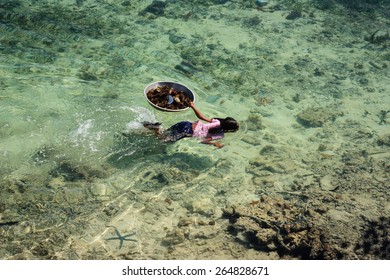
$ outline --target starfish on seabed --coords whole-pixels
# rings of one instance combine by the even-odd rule
[[[136,234],[135,232],[130,233],[122,236],[116,227],[112,226],[107,226],[114,228],[116,236],[117,237],[112,237],[105,239],[108,240],[119,240],[120,242],[119,248],[120,250],[123,246],[124,241],[131,241],[138,242],[137,240],[129,238],[127,238]]]

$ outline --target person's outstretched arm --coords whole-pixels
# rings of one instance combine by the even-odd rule
[[[204,116],[195,106],[193,102],[190,102],[189,104],[190,106],[193,110],[198,118],[205,121],[210,123],[213,120],[211,119],[210,119]]]
[[[212,142],[212,138],[208,138],[204,139],[201,143],[204,144],[212,145],[217,148],[222,148],[224,145],[222,143],[214,141],[215,142]]]

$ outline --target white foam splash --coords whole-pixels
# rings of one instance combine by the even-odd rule
[[[86,121],[79,123],[78,127],[74,130],[70,132],[69,137],[74,146],[79,146],[88,147],[90,151],[95,152],[99,151],[96,145],[102,137],[103,132],[93,132],[92,130],[94,127],[94,120],[90,119],[86,120]]]
[[[138,121],[132,121],[128,123],[127,122],[125,130],[127,131],[130,130],[137,130],[143,127],[142,123]]]
[[[72,140],[76,140],[80,138],[87,138],[90,130],[93,126],[94,125],[94,121],[91,119],[89,119],[84,122],[80,124],[79,125],[75,130],[71,131],[70,136],[70,137]]]
[[[81,153],[85,156],[91,152],[96,153],[104,150],[108,147],[106,145],[108,142],[106,136],[116,132],[111,131],[112,128],[99,122],[99,119],[90,118],[86,120],[83,120],[81,115],[78,120],[77,127],[68,134],[72,147],[78,147],[83,149]],[[116,109],[128,112],[129,118],[129,122],[125,124],[122,133],[135,134],[143,133],[146,131],[143,126],[142,122],[156,122],[156,117],[153,112],[143,107],[138,107],[122,106]]]
[[[140,122],[144,121],[151,122],[156,122],[156,118],[153,112],[143,107],[130,107],[130,110],[136,114],[135,120]]]
[[[126,124],[125,129],[125,131],[129,132],[131,131],[143,129],[143,125],[142,122],[156,122],[156,117],[153,112],[143,107],[127,107],[128,109],[134,113],[135,113],[135,119]]]

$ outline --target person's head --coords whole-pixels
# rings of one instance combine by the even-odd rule
[[[235,132],[239,129],[239,125],[237,121],[233,118],[229,117],[227,117],[223,119],[219,118],[217,118],[220,122],[220,128],[221,128],[223,132]]]

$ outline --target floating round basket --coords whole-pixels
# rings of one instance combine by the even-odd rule
[[[182,84],[174,82],[164,81],[160,81],[152,83],[145,87],[144,91],[144,95],[148,102],[153,106],[158,109],[165,111],[173,112],[177,112],[185,110],[189,108],[189,102],[195,102],[195,93],[186,86]]]

